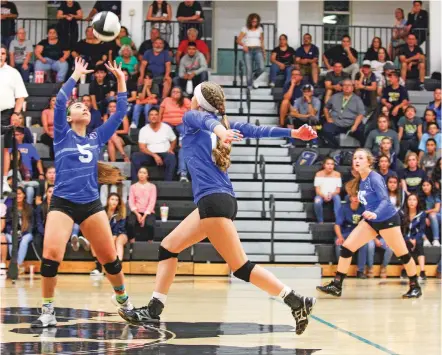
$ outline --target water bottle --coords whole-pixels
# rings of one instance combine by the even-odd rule
[[[33,73],[30,73],[29,78],[29,83],[33,83],[34,81],[34,77]]]
[[[103,156],[103,160],[106,162],[110,161],[109,160],[109,155],[107,151],[108,150],[105,150]]]

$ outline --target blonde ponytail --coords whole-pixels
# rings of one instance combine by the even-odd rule
[[[353,196],[358,195],[359,190],[359,186],[361,179],[361,177],[359,173],[357,173],[357,176],[353,179],[346,183],[345,188],[346,191],[349,196]],[[373,168],[374,161],[374,157],[372,153],[367,149],[363,148],[359,148],[354,151],[353,157],[357,152],[364,152],[366,155],[370,168]],[[353,161],[352,164],[353,166]]]
[[[121,183],[122,181],[126,179],[126,177],[121,174],[120,169],[109,164],[98,162],[98,178],[99,184],[108,184],[113,185]]]

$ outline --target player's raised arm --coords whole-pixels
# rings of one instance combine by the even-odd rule
[[[309,125],[304,125],[298,129],[291,129],[275,127],[265,126],[257,126],[252,124],[236,122],[232,122],[229,127],[233,130],[236,130],[240,132],[244,138],[275,138],[290,137],[303,140],[309,140],[313,139],[317,137],[316,133]]]

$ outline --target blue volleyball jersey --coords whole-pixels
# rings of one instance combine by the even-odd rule
[[[364,206],[366,211],[372,212],[377,215],[376,219],[369,220],[373,222],[382,222],[387,220],[394,216],[397,213],[396,209],[390,201],[385,182],[382,176],[375,171],[371,171],[365,180],[361,180],[359,186],[358,199]]]
[[[75,203],[83,204],[91,202],[99,199],[98,182],[98,162],[101,149],[107,142],[115,132],[121,123],[126,113],[127,105],[127,93],[118,93],[117,102],[117,112],[110,117],[109,120],[95,130],[83,137],[77,134],[72,130],[67,122],[67,113],[66,104],[76,83],[73,78],[69,78],[57,94],[56,103],[54,113],[54,145],[56,176],[55,186],[53,194],[58,197],[63,198]]]
[[[212,155],[212,150],[216,141],[211,139],[214,137],[213,131],[216,126],[221,124],[216,115],[212,113],[193,110],[185,113],[183,118],[184,128],[184,134],[182,142],[183,155],[189,172],[192,179],[192,186],[195,205],[202,197],[216,193],[226,193],[235,197],[232,184],[227,173],[220,170],[213,160]],[[291,129],[262,126],[256,126],[244,123],[232,122],[230,128],[235,129],[241,132],[245,138],[287,137],[291,136]]]

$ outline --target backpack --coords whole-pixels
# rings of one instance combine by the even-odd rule
[[[341,154],[341,165],[347,166],[351,166],[352,164],[353,156],[354,152],[352,151],[343,151]]]
[[[342,151],[339,149],[332,151],[328,156],[332,159],[333,159],[335,163],[337,166],[341,165],[341,161]]]
[[[319,153],[317,149],[311,148],[305,148],[300,154],[297,159],[294,165],[294,168],[301,166],[311,166],[315,164],[315,163],[318,159]]]

